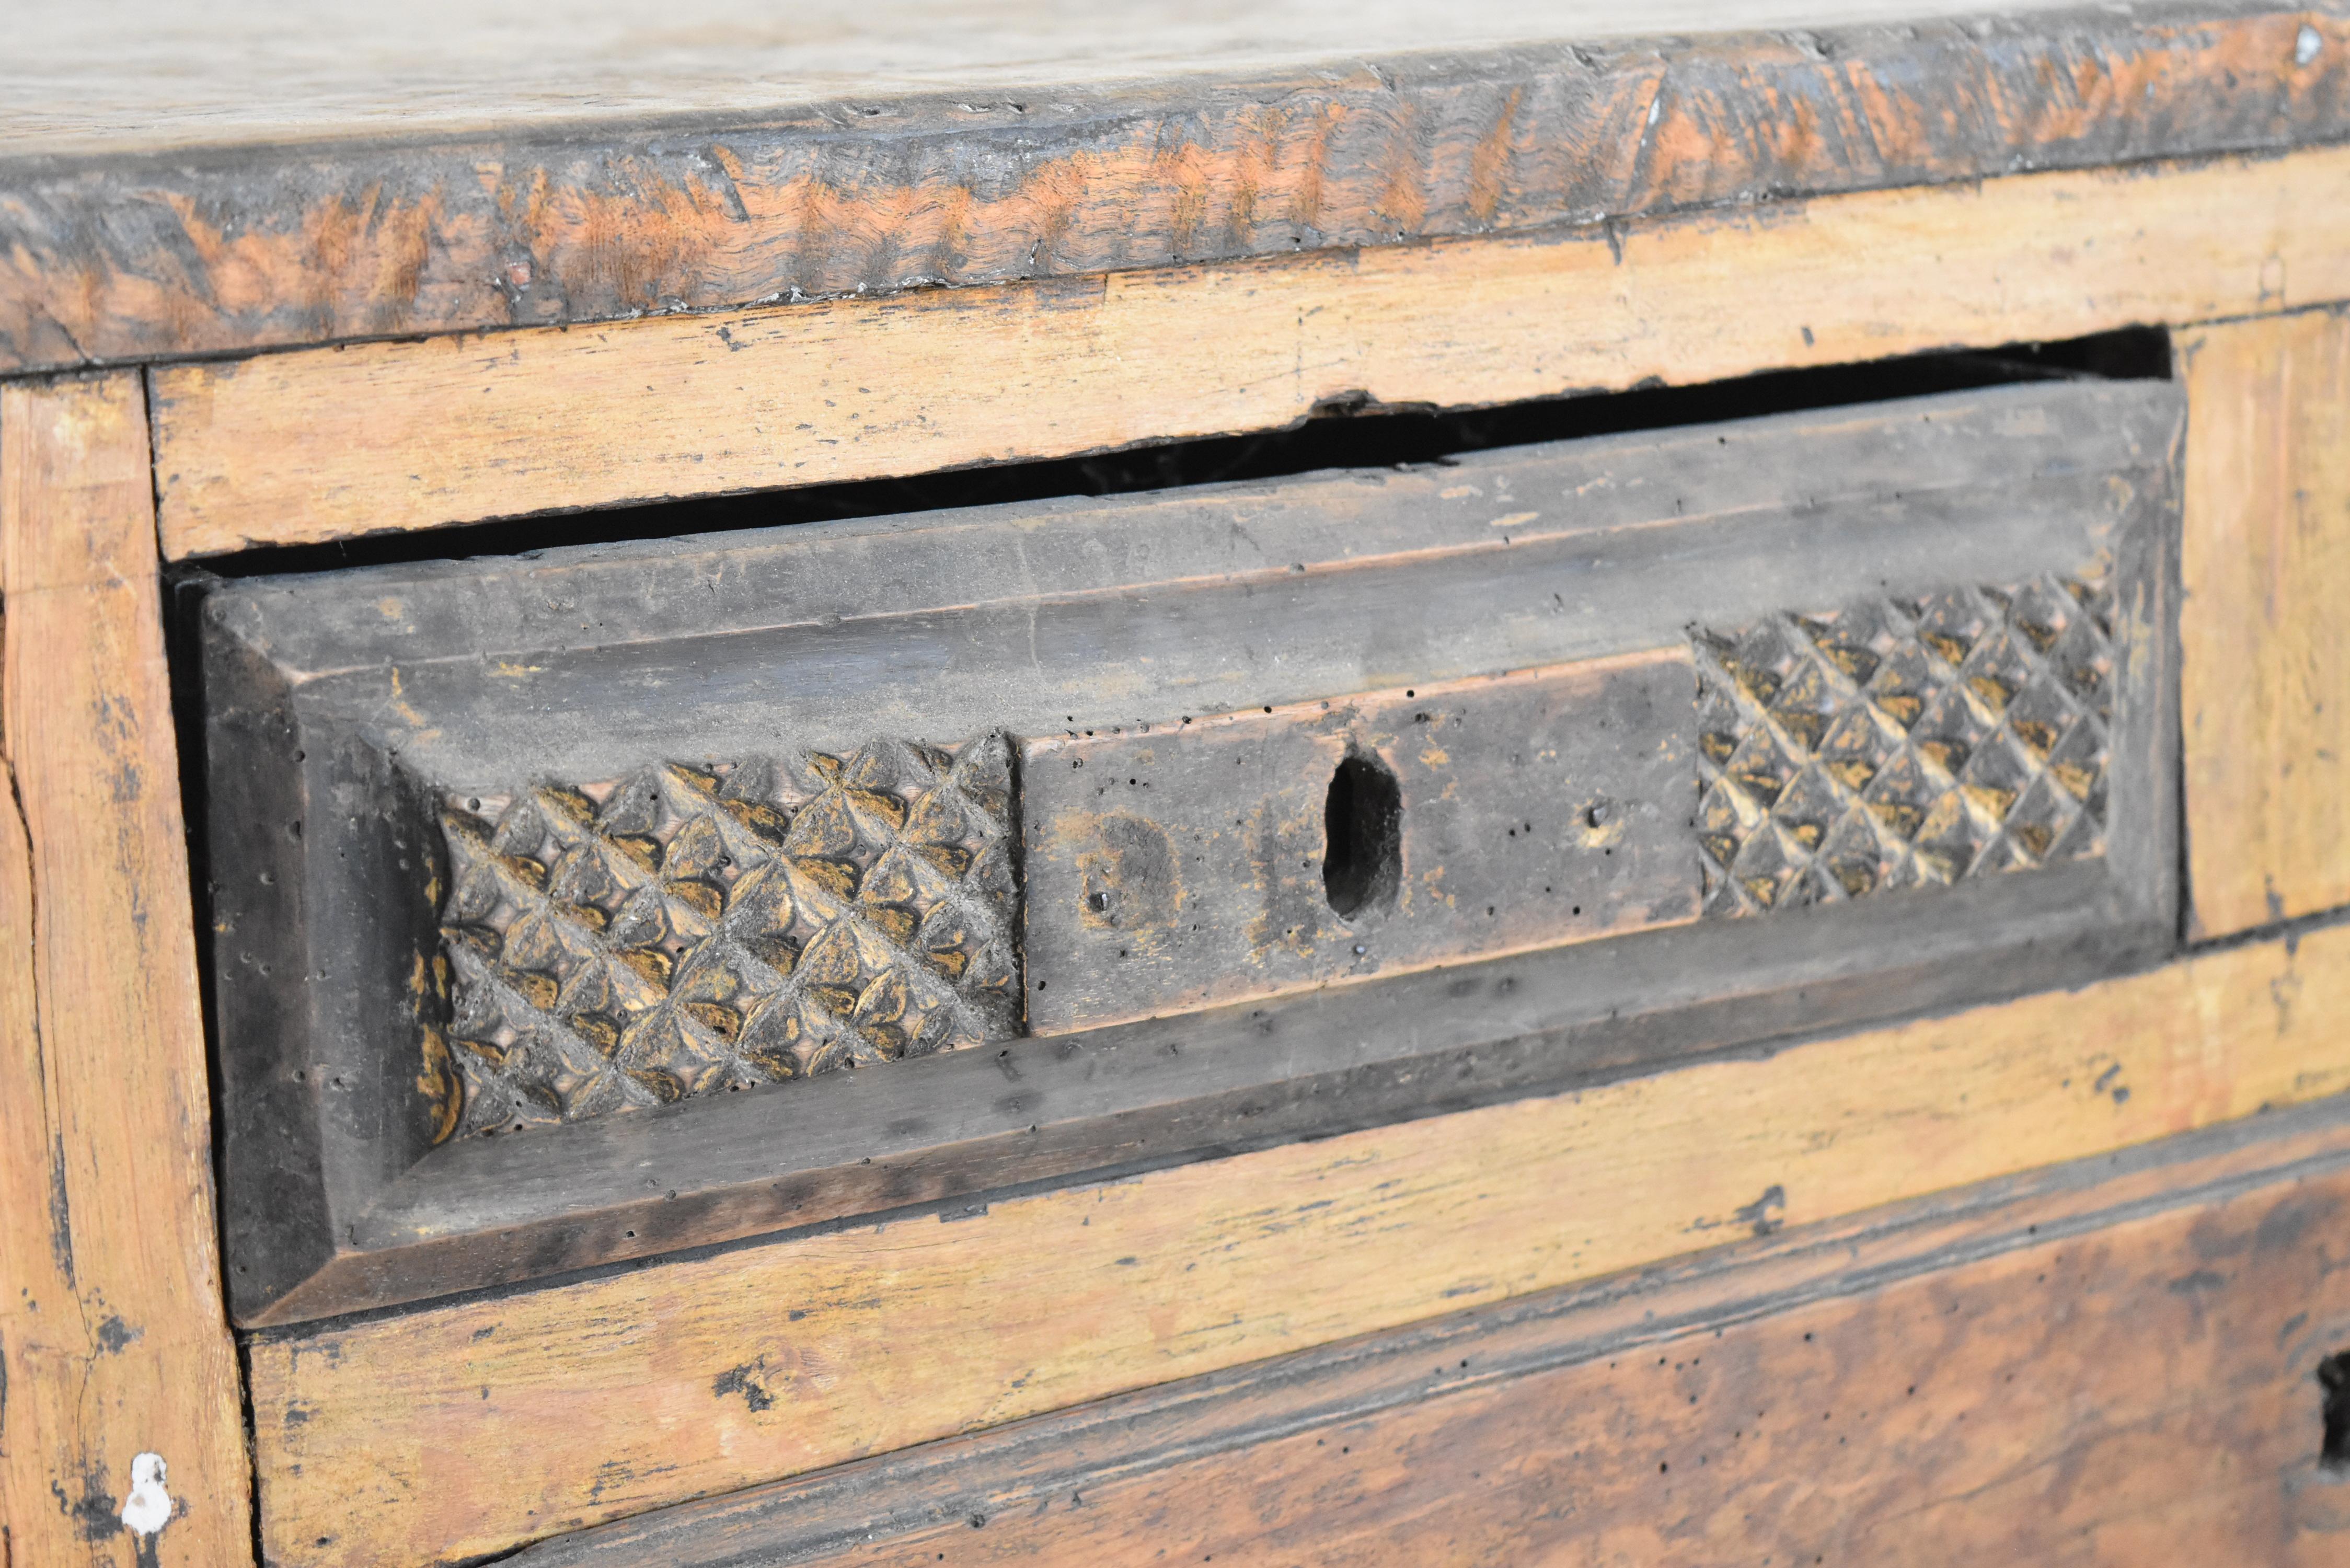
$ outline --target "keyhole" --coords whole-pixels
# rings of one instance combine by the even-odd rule
[[[2350,1470],[2350,1351],[2327,1356],[2317,1367],[2317,1377],[2323,1389],[2321,1468],[2333,1472]]]
[[[1400,880],[1400,794],[1396,777],[1375,758],[1351,753],[1338,763],[1326,795],[1326,857],[1323,870],[1326,898],[1333,910],[1345,919],[1394,907]]]

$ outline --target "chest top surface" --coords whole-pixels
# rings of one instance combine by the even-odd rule
[[[553,18],[515,6],[244,4],[185,12],[116,0],[52,8],[10,1],[0,13],[11,58],[0,86],[0,375],[506,327],[563,324],[1372,246],[2010,174],[2291,149],[2350,132],[2350,24],[2328,13],[2238,0],[2171,0],[2151,5],[1953,7],[1935,0],[1675,0],[1641,9],[1484,0],[1433,9],[1388,0],[1101,6],[837,0],[785,10],[740,0],[693,0],[659,14],[596,0]]]

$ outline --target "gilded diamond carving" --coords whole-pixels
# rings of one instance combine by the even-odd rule
[[[2111,583],[2049,576],[2008,587],[1963,587],[1919,598],[1873,598],[1826,613],[1774,615],[1735,631],[1690,629],[1700,676],[1700,839],[1708,915],[1748,915],[1936,884],[2103,854],[2116,659]]]
[[[820,753],[699,764],[665,763],[597,784],[544,782],[509,796],[450,799],[442,815],[452,877],[442,920],[452,1019],[448,1036],[463,1097],[452,1127],[459,1135],[567,1120],[965,1046],[1016,1033],[1021,1007],[1007,743],[993,734],[954,748],[879,740],[844,756]]]

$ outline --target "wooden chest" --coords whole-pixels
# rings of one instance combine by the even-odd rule
[[[668,19],[598,8],[523,32],[492,17],[236,15],[0,22],[34,69],[0,83],[0,1563],[577,1567],[946,1563],[2334,1563],[2350,1525],[2350,1031],[2349,637],[2335,608],[2350,581],[2350,25],[2330,13],[2206,5],[1964,15],[1742,4],[1641,21],[1482,1],[1453,15],[1280,4],[1215,20],[1142,8],[1014,24],[899,3],[777,16],[711,0]]]

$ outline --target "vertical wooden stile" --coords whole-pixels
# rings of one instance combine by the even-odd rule
[[[2314,312],[2203,327],[2181,334],[2178,351],[2189,398],[2182,553],[2182,711],[2191,934],[2214,938],[2350,904],[2350,818],[2340,806],[2350,780],[2350,626],[2340,611],[2350,585],[2350,448],[2341,433],[2350,416],[2350,322],[2332,312]]]
[[[11,792],[0,826],[0,1342],[7,1381],[0,1481],[11,1568],[96,1564],[215,1565],[251,1561],[250,1486],[234,1354],[220,1286],[190,887],[163,638],[146,405],[137,372],[0,385],[0,586],[6,607],[0,668],[0,734]]]

